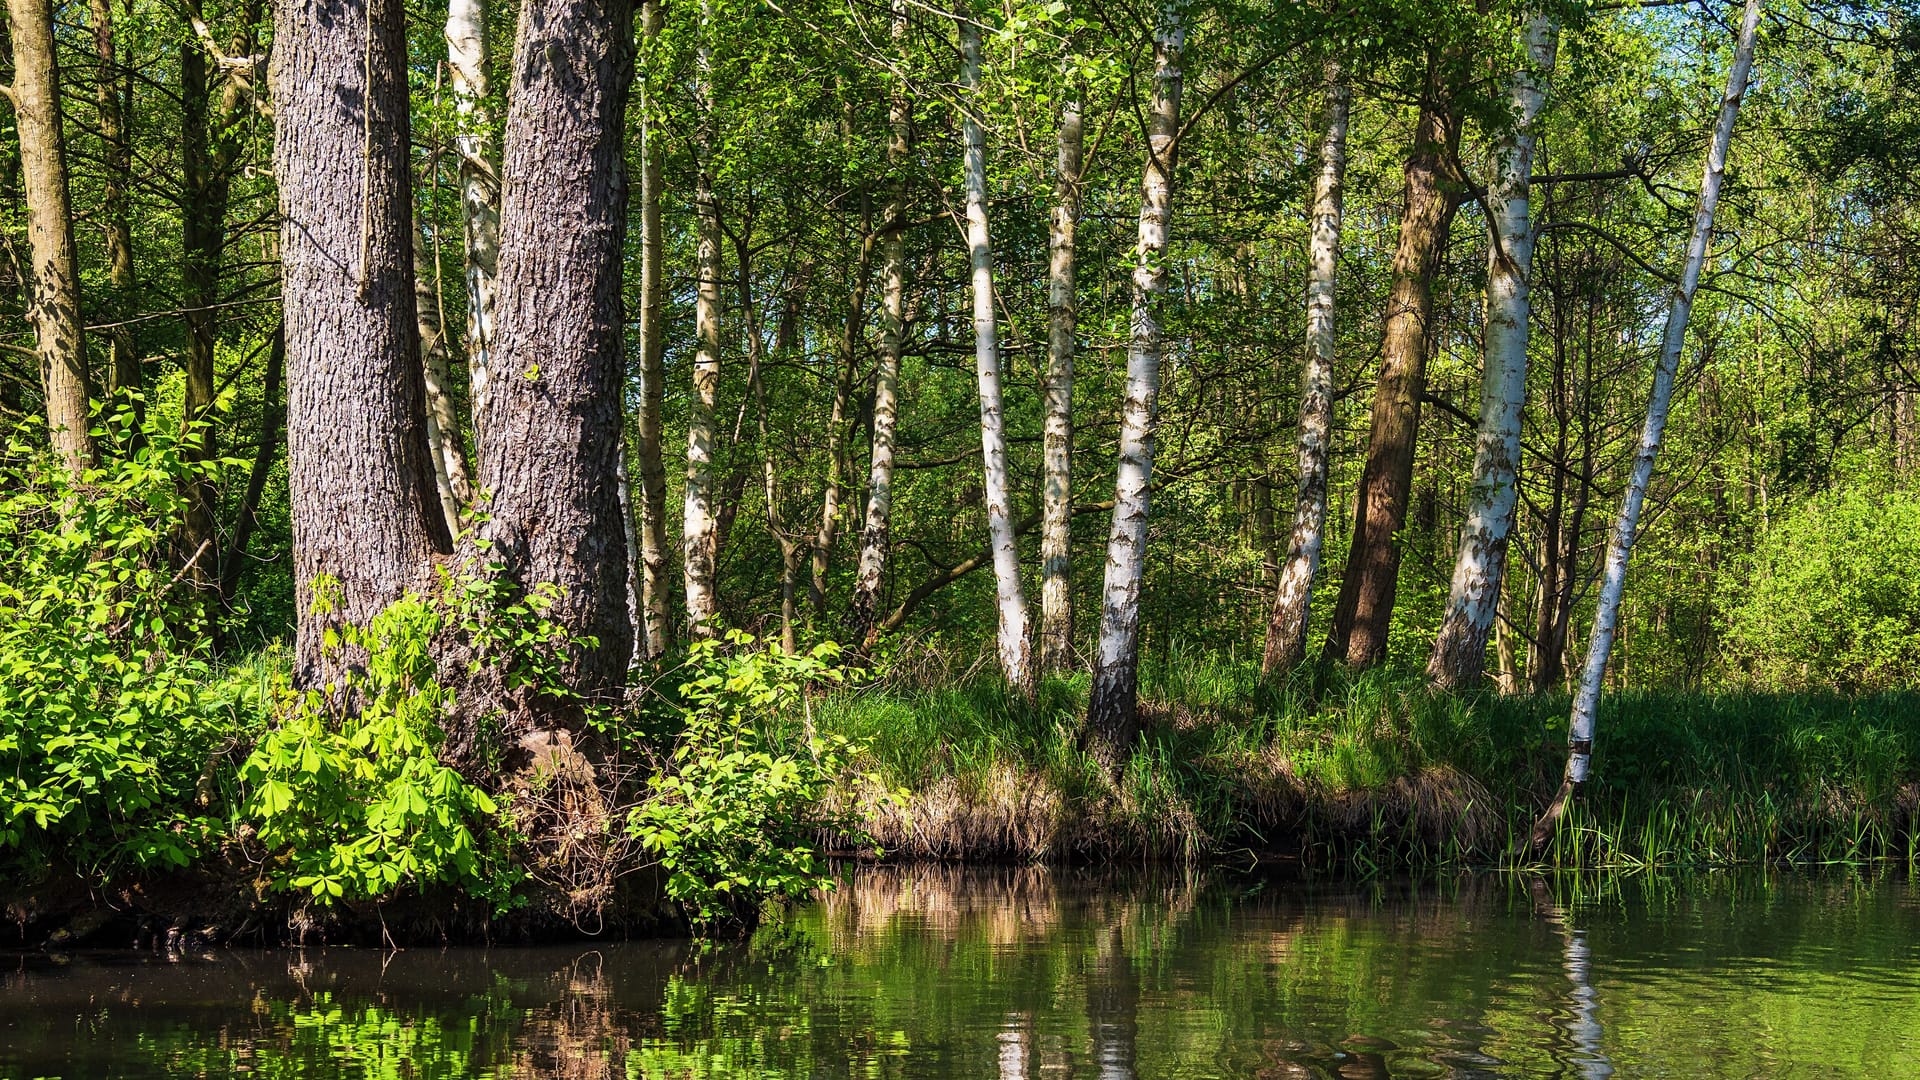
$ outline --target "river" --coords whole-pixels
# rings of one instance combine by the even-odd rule
[[[856,869],[841,889],[772,919],[747,943],[637,942],[539,948],[167,952],[8,956],[0,966],[0,1079],[251,1076],[354,1080],[486,1077],[806,1078],[1595,1077],[1920,1077],[1920,883],[1897,877],[1769,875],[1538,877],[1493,873],[1355,883],[1238,875],[921,867]]]

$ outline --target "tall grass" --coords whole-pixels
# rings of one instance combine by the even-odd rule
[[[1118,782],[1108,782],[1078,745],[1086,678],[1047,682],[1030,705],[987,676],[887,685],[828,698],[818,711],[821,725],[868,747],[863,767],[906,796],[903,804],[875,803],[868,825],[887,852],[923,857],[1015,859],[1242,858],[1277,853],[1360,868],[1533,862],[1572,867],[1711,866],[1761,862],[1830,863],[1915,859],[1920,780],[1920,693],[1860,697],[1629,691],[1604,701],[1591,790],[1543,851],[1517,851],[1555,786],[1564,760],[1565,696],[1436,695],[1406,672],[1301,679],[1263,688],[1255,661],[1174,647],[1142,670],[1143,730],[1131,763]]]

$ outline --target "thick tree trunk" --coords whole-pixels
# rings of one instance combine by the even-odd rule
[[[1458,202],[1451,163],[1459,138],[1459,123],[1443,79],[1437,71],[1429,82],[1404,174],[1405,194],[1384,331],[1382,357],[1371,409],[1368,454],[1356,503],[1355,521],[1342,585],[1326,643],[1326,656],[1356,668],[1384,661],[1401,554],[1396,536],[1406,523],[1426,366],[1432,343],[1433,287]]]
[[[1460,538],[1447,607],[1427,667],[1428,678],[1440,689],[1474,687],[1483,675],[1488,634],[1496,616],[1504,578],[1507,551],[1516,504],[1522,417],[1527,391],[1527,363],[1531,309],[1529,288],[1535,235],[1528,201],[1536,123],[1545,99],[1545,82],[1554,67],[1558,28],[1548,15],[1535,13],[1526,22],[1524,66],[1514,74],[1508,97],[1514,126],[1503,138],[1496,170],[1487,195],[1491,218],[1482,391],[1470,502]]]
[[[95,87],[97,115],[104,152],[102,232],[106,250],[108,280],[116,299],[116,313],[132,300],[137,284],[134,267],[129,196],[132,163],[131,146],[121,92],[122,69],[117,62],[112,0],[89,0],[90,21],[99,69]],[[144,381],[129,326],[117,326],[109,331],[109,355],[106,390],[109,397],[141,393]],[[136,420],[144,414],[142,405],[134,403]]]
[[[464,531],[466,509],[474,498],[458,416],[451,394],[450,356],[444,325],[436,258],[416,225],[414,236],[414,281],[419,347],[423,365],[426,421],[429,449],[434,468],[438,503],[451,536]]]
[[[1148,118],[1148,141],[1138,228],[1137,262],[1132,275],[1131,339],[1128,352],[1126,385],[1121,418],[1114,505],[1106,559],[1100,625],[1088,714],[1088,740],[1095,759],[1113,776],[1124,767],[1137,731],[1136,707],[1141,584],[1144,575],[1157,418],[1157,403],[1163,340],[1158,305],[1169,284],[1165,258],[1172,203],[1173,154],[1180,121],[1184,27],[1178,8],[1170,3],[1161,9],[1155,40],[1155,82]]]
[[[322,686],[340,670],[341,658],[322,655],[322,633],[330,624],[362,624],[407,592],[429,585],[431,557],[450,545],[437,504],[425,434],[424,395],[415,342],[405,8],[396,0],[314,0],[275,6],[273,74],[288,386],[288,445],[298,626],[295,665],[296,685]]]
[[[1263,674],[1272,675],[1294,669],[1305,656],[1312,597],[1324,540],[1337,340],[1335,320],[1335,289],[1342,225],[1346,137],[1351,93],[1337,62],[1327,62],[1325,115],[1311,221],[1307,313],[1307,353],[1303,373],[1297,451],[1298,473],[1292,529],[1287,553],[1281,567],[1262,660]]]
[[[1044,381],[1045,413],[1043,443],[1042,524],[1041,531],[1042,593],[1039,635],[1040,671],[1049,673],[1067,672],[1073,665],[1073,622],[1071,600],[1071,553],[1073,406],[1076,316],[1075,246],[1077,225],[1081,211],[1081,184],[1084,153],[1084,127],[1081,101],[1072,98],[1062,104],[1058,133],[1054,201],[1050,217],[1048,287],[1048,354]]]
[[[8,0],[14,67],[13,96],[26,201],[32,285],[29,319],[34,331],[52,446],[76,478],[96,461],[89,430],[89,378],[80,307],[80,288],[61,115],[51,0]]]
[[[710,635],[717,608],[714,574],[718,550],[718,532],[714,502],[713,454],[721,343],[722,239],[714,175],[715,131],[712,47],[706,36],[715,33],[711,3],[703,6],[702,41],[698,48],[697,106],[700,111],[695,202],[697,218],[697,285],[696,316],[698,347],[692,368],[693,396],[689,401],[682,546],[688,627],[695,636]]]
[[[903,82],[895,79],[890,100],[890,137],[888,155],[894,185],[882,247],[882,320],[876,371],[869,477],[869,496],[862,536],[862,547],[849,619],[849,641],[864,647],[869,645],[888,556],[898,385],[905,326],[906,255],[905,238],[907,203],[904,170],[908,151],[910,108]],[[905,0],[894,0],[892,34],[896,49],[905,50],[907,27]]]
[[[592,637],[568,665],[571,687],[588,696],[613,694],[621,687],[633,647],[626,586],[629,563],[618,481],[623,445],[624,352],[621,277],[625,226],[624,119],[633,61],[632,0],[529,0],[522,10],[504,144],[498,293],[489,363],[493,381],[481,430],[481,486],[491,493],[489,533],[510,574],[525,586],[553,582],[562,594],[548,614],[576,637]]]
[[[662,655],[672,642],[666,508],[667,486],[664,460],[665,331],[664,250],[661,211],[663,154],[643,79],[640,131],[641,154],[640,185],[641,274],[639,287],[641,360],[637,450],[641,488],[639,544],[642,575],[643,651],[648,659]],[[649,52],[657,46],[664,24],[664,5],[656,0],[642,4],[643,48]]]
[[[1536,823],[1531,839],[1536,850],[1548,840],[1570,801],[1580,793],[1589,773],[1597,708],[1616,631],[1626,570],[1639,525],[1640,515],[1664,433],[1694,297],[1706,258],[1735,124],[1749,78],[1762,8],[1761,0],[1746,0],[1734,58],[1706,159],[1694,223],[1679,284],[1674,290],[1646,415],[1621,508],[1612,530],[1585,660],[1570,716],[1568,758],[1563,784],[1549,808]]]
[[[458,124],[455,146],[459,156],[466,260],[467,348],[471,412],[476,424],[487,411],[491,385],[489,353],[493,339],[500,237],[501,189],[499,166],[494,152],[488,81],[488,17],[486,0],[449,0],[444,34],[447,45],[448,65]]]
[[[987,210],[985,132],[971,111],[964,122],[965,153],[966,232],[969,250],[977,383],[980,409],[985,505],[996,581],[997,649],[1002,670],[1011,685],[1030,693],[1033,679],[1029,642],[1027,607],[1021,580],[1016,536],[1011,512],[996,310],[994,305],[993,262]],[[968,18],[959,26],[963,58],[962,82],[971,103],[977,103],[981,51],[979,25]]]

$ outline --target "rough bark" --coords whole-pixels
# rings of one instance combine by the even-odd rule
[[[693,394],[689,401],[682,544],[684,584],[689,630],[698,637],[709,634],[717,608],[714,575],[719,546],[714,500],[713,455],[721,343],[721,232],[714,174],[715,125],[712,46],[705,36],[714,32],[711,4],[703,5],[703,37],[697,53],[699,74],[695,94],[700,115],[697,143],[696,184],[697,352],[692,368]]]
[[[111,0],[89,0],[90,23],[99,69],[95,86],[96,110],[104,154],[101,224],[108,269],[108,280],[119,307],[131,302],[137,285],[134,266],[129,193],[132,163],[131,147],[121,89],[122,70],[118,62]],[[110,329],[106,389],[109,397],[141,393],[144,381],[129,326],[120,326]],[[136,420],[144,413],[140,402],[134,402]]]
[[[51,0],[7,0],[15,70],[11,94],[17,123],[31,265],[32,299],[28,312],[35,338],[52,447],[76,478],[97,460],[89,431],[89,377],[80,308],[80,291],[60,102]]]
[[[1526,400],[1531,303],[1529,290],[1535,237],[1529,203],[1535,124],[1545,101],[1545,81],[1553,70],[1558,29],[1551,17],[1537,12],[1528,18],[1524,31],[1525,59],[1514,75],[1508,94],[1513,126],[1502,138],[1496,173],[1487,192],[1490,235],[1481,403],[1468,512],[1461,532],[1446,610],[1427,665],[1427,677],[1440,689],[1473,687],[1483,675],[1488,635],[1497,614],[1516,503],[1522,415]]]
[[[905,242],[907,199],[903,170],[908,152],[910,108],[903,82],[895,79],[890,96],[889,166],[895,173],[882,246],[882,303],[880,337],[876,366],[869,476],[869,495],[862,535],[862,545],[849,619],[850,641],[868,646],[888,556],[899,373],[905,330],[906,253]],[[896,49],[905,49],[907,26],[905,0],[893,0],[892,36]]]
[[[964,173],[977,383],[980,409],[984,499],[996,580],[997,650],[1002,671],[1009,683],[1026,693],[1031,691],[1033,677],[1029,644],[1027,607],[1021,580],[1016,536],[1011,511],[1001,380],[997,317],[994,303],[993,263],[986,194],[985,131],[971,111],[964,121]],[[979,25],[965,18],[959,27],[963,58],[962,86],[977,101],[981,51]]]
[[[1619,627],[1618,617],[1626,570],[1639,525],[1640,515],[1665,430],[1694,297],[1705,262],[1735,124],[1749,78],[1762,8],[1761,0],[1746,0],[1731,68],[1705,162],[1693,226],[1680,279],[1673,292],[1645,420],[1637,444],[1627,488],[1609,540],[1600,591],[1569,724],[1569,753],[1562,786],[1535,826],[1530,840],[1536,849],[1550,839],[1569,802],[1580,794],[1589,773],[1597,710],[1612,645]]]
[[[364,622],[409,591],[427,586],[431,556],[449,547],[436,499],[425,435],[424,394],[415,344],[406,44],[403,6],[395,0],[315,0],[276,5],[272,80],[277,121],[274,159],[279,192],[288,389],[288,445],[298,626],[295,661],[296,685],[322,686],[340,670],[341,657],[322,655],[322,633],[329,625]],[[323,577],[331,583],[316,607],[316,585]]]
[[[1325,114],[1310,226],[1307,302],[1307,351],[1303,374],[1296,458],[1298,466],[1293,522],[1286,556],[1281,566],[1263,654],[1262,673],[1270,675],[1290,670],[1304,660],[1313,593],[1324,541],[1337,338],[1335,320],[1335,290],[1343,216],[1345,149],[1351,93],[1336,61],[1326,64]]]
[[[1073,667],[1073,622],[1071,600],[1071,543],[1073,408],[1076,314],[1075,250],[1077,225],[1081,211],[1081,178],[1084,154],[1084,126],[1080,101],[1073,98],[1062,104],[1057,139],[1054,202],[1050,215],[1048,285],[1048,355],[1043,383],[1044,401],[1041,559],[1042,577],[1039,659],[1041,672],[1063,672]]]
[[[1406,523],[1426,367],[1432,342],[1433,288],[1457,205],[1459,188],[1450,168],[1459,139],[1459,119],[1438,71],[1423,99],[1413,147],[1404,167],[1404,205],[1392,268],[1381,361],[1371,408],[1369,441],[1342,585],[1326,643],[1325,654],[1354,668],[1375,665],[1385,659],[1401,553],[1396,536]]]
[[[1155,81],[1147,122],[1147,150],[1138,227],[1137,262],[1132,274],[1131,331],[1120,430],[1114,506],[1106,556],[1101,617],[1089,705],[1087,736],[1093,756],[1110,775],[1117,775],[1127,760],[1137,729],[1136,706],[1141,584],[1144,574],[1157,420],[1157,403],[1163,340],[1158,305],[1169,284],[1164,260],[1172,205],[1172,181],[1183,79],[1181,64],[1185,30],[1178,8],[1170,3],[1161,9],[1155,37]]]
[[[663,415],[665,388],[665,344],[664,245],[661,214],[663,156],[644,80],[640,84],[642,99],[640,130],[640,198],[641,262],[639,290],[640,384],[637,451],[641,488],[639,542],[642,577],[643,651],[648,659],[662,655],[672,643],[666,509],[667,491],[663,444]],[[649,51],[657,44],[664,25],[664,6],[658,2],[646,2],[642,10],[642,47]]]
[[[467,345],[471,413],[476,425],[486,412],[491,387],[489,353],[493,341],[500,237],[501,187],[498,162],[495,155],[488,97],[488,17],[486,0],[450,0],[444,34],[447,46],[449,75],[459,125],[454,144],[458,153],[466,259]]]
[[[562,593],[548,615],[576,637],[593,639],[569,659],[570,687],[587,696],[614,694],[622,684],[633,647],[626,592],[628,556],[618,481],[623,445],[624,346],[621,277],[625,227],[624,118],[633,64],[632,0],[527,0],[515,46],[514,78],[504,138],[498,295],[489,364],[493,382],[481,427],[481,486],[491,493],[489,534],[510,575],[525,586],[552,582]]]
[[[417,226],[414,236],[414,282],[419,346],[423,367],[427,437],[434,470],[438,503],[451,536],[464,531],[466,508],[471,505],[473,494],[459,418],[452,399],[450,357],[440,296],[437,260]]]

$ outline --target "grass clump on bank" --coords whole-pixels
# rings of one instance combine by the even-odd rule
[[[866,828],[889,853],[936,858],[1219,858],[1286,851],[1310,861],[1372,867],[1509,861],[1557,784],[1564,759],[1567,702],[1563,696],[1446,695],[1429,692],[1415,675],[1378,672],[1263,691],[1255,664],[1180,653],[1142,673],[1142,735],[1123,777],[1111,784],[1077,744],[1087,680],[1048,681],[1031,705],[991,680],[877,688],[833,695],[819,709],[821,727],[869,748],[863,766],[908,797],[897,805],[875,800]],[[1710,865],[1914,860],[1920,853],[1914,812],[1920,801],[1920,694],[1838,695],[1631,691],[1606,698],[1590,791],[1547,848],[1524,859],[1568,866]]]

